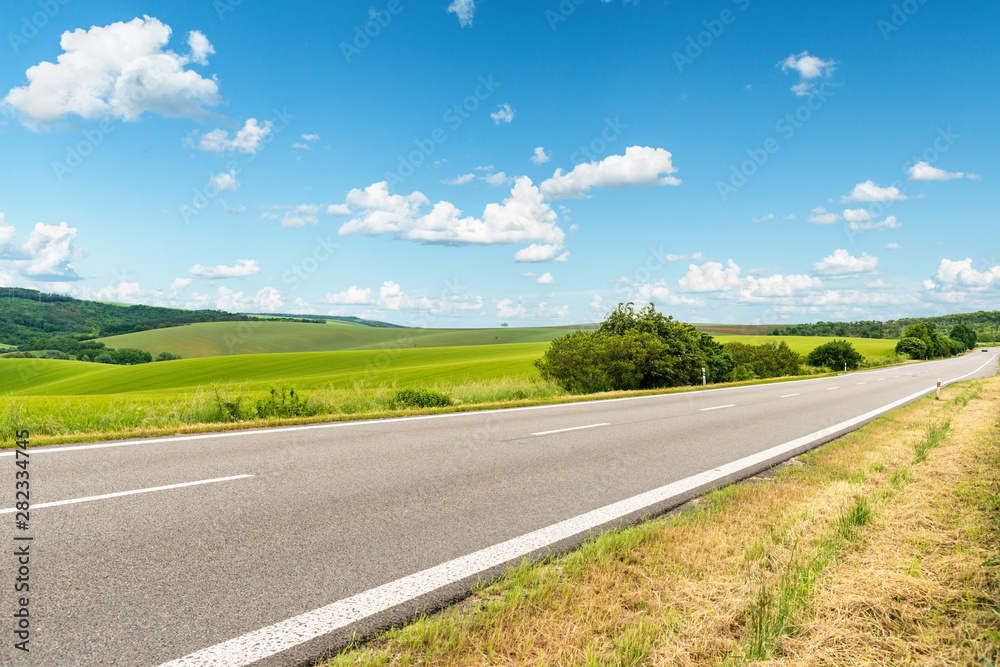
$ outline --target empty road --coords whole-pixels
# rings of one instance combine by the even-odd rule
[[[479,574],[495,574],[503,564],[530,553],[576,545],[588,532],[673,507],[712,486],[746,476],[853,429],[888,410],[932,392],[934,384],[994,375],[998,354],[993,349],[955,359],[787,383],[552,406],[37,449],[31,449],[31,654],[13,650],[15,558],[3,557],[4,623],[0,659],[12,665],[286,665],[315,655],[349,636],[463,594]],[[4,550],[13,553],[15,459],[10,449],[0,454]]]

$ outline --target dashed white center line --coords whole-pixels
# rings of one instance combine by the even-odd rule
[[[779,398],[787,398],[792,397],[799,396],[802,394],[798,393],[794,393],[792,394],[784,395]]]
[[[530,434],[532,436],[543,436],[553,434],[600,427],[608,426],[608,423],[599,423],[590,425],[566,428],[542,432],[538,432]]]
[[[840,387],[832,387],[825,390],[829,391],[836,390],[840,389]]]
[[[254,475],[245,474],[235,476],[169,485],[136,490],[113,493],[45,503],[36,503],[31,505],[31,509],[35,509],[80,503],[153,492],[163,491],[187,487],[251,478]],[[7,514],[15,512],[17,508],[0,509],[0,514]]]
[[[866,382],[860,382],[856,384],[860,385],[864,385],[868,383]]]
[[[726,404],[728,405],[715,406],[713,407],[703,408],[699,411],[709,411],[723,409],[733,407],[735,407],[735,404]]]

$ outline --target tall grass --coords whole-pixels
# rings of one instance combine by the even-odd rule
[[[192,392],[171,394],[126,394],[58,397],[38,396],[0,397],[0,442],[11,442],[17,430],[28,429],[33,436],[65,436],[102,433],[134,433],[202,424],[257,423],[276,423],[293,418],[334,418],[404,412],[411,408],[443,406],[486,405],[532,399],[543,399],[567,395],[559,386],[540,380],[507,377],[493,380],[477,380],[456,384],[433,384],[418,388],[402,388],[392,384],[369,384],[360,382],[349,388],[331,386],[305,391],[289,386],[274,386],[266,391],[252,391],[246,383],[218,384]]]

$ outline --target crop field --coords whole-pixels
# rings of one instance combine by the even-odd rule
[[[893,356],[898,341],[886,339],[816,337],[808,336],[785,336],[715,335],[715,339],[720,343],[737,342],[758,345],[769,342],[778,343],[784,341],[791,349],[804,357],[815,348],[833,340],[848,340],[866,359],[875,360]]]
[[[171,352],[186,359],[229,355],[360,350],[473,346],[527,343],[546,343],[582,327],[500,328],[492,329],[435,329],[379,328],[347,323],[331,322],[320,324],[289,322],[214,322],[151,330],[100,339],[110,348],[135,348],[145,350],[155,356],[162,352]]]

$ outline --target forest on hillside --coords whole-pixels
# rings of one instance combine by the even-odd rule
[[[917,323],[933,324],[938,330],[946,332],[961,323],[977,332],[979,342],[1000,342],[1000,311],[980,311],[975,313],[959,314],[920,318],[907,318],[886,321],[820,322],[810,324],[790,325],[776,330],[770,335],[781,336],[813,336],[875,338],[896,339],[901,338],[906,329]]]

